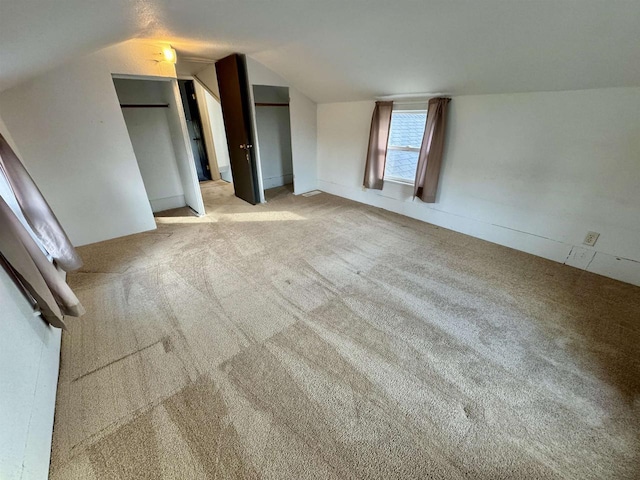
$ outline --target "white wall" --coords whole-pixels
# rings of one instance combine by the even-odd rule
[[[139,79],[119,76],[113,79],[118,99],[120,104],[163,104],[168,103],[168,99],[170,92],[167,88],[168,80],[163,78],[157,80],[149,79]]]
[[[122,111],[149,201],[154,212],[185,206],[185,200],[168,122],[168,114],[176,114],[167,108],[123,108]],[[114,79],[118,98],[122,104],[168,104],[165,86],[169,86],[166,82],[122,79]]]
[[[290,116],[288,107],[268,106],[256,106],[256,121],[258,136],[260,143],[261,167],[264,188],[267,189],[292,183],[293,177]]]
[[[288,105],[290,100],[288,87],[261,86],[257,85],[252,88],[255,105],[257,136],[260,149],[262,179],[264,190],[292,183],[293,179],[290,114]]]
[[[217,75],[215,67],[215,64],[212,64],[202,69],[193,76],[209,91],[209,93],[219,102],[220,97],[218,83],[217,80]]]
[[[131,41],[108,48],[60,67],[28,82],[0,93],[0,112],[22,155],[23,161],[76,246],[156,228],[155,224],[112,80],[112,74],[120,74],[175,78],[175,67],[171,64],[156,61],[161,48],[143,42]]]
[[[362,180],[373,101],[318,105],[318,185],[320,189],[527,252],[634,284],[640,285],[640,107],[640,87],[576,91],[454,97],[450,105],[448,138],[437,203],[430,205],[412,199],[410,187],[387,182],[383,191],[362,191]],[[582,246],[586,231],[596,231],[602,233],[595,247]]]
[[[128,108],[123,109],[123,113],[151,207],[154,212],[185,206],[184,193],[180,180],[167,119],[167,109],[136,109]]]
[[[294,194],[300,194],[317,188],[317,105],[293,87],[287,81],[247,55],[247,67],[250,86],[259,85],[281,86],[289,87],[290,101],[291,144],[294,181]],[[260,156],[260,148],[258,144],[257,155]]]
[[[34,316],[32,307],[4,270],[0,266],[0,363],[3,367],[0,371],[0,479],[9,480],[47,478],[49,465],[59,362],[61,331],[49,326],[39,317]],[[20,156],[19,152],[6,127],[0,117],[0,131]]]

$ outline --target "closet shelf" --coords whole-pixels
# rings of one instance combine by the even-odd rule
[[[121,109],[122,108],[168,108],[170,104],[120,104]]]

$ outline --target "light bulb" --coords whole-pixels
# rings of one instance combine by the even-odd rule
[[[164,61],[170,62],[175,64],[177,59],[176,55],[176,51],[172,48],[170,47],[166,47],[164,48],[163,49],[163,55]]]

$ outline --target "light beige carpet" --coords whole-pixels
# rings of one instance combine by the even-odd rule
[[[84,318],[70,321],[70,331],[64,334],[50,477],[57,479],[214,479],[237,478],[292,479],[458,479],[640,479],[640,288],[634,287],[334,196],[294,197],[285,189],[270,191],[267,205],[250,206],[233,197],[231,186],[213,181],[202,186],[209,214],[200,219],[181,209],[157,217],[159,230],[80,248],[86,267],[69,279],[88,311]]]

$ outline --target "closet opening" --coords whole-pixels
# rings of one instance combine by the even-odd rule
[[[261,85],[253,85],[253,92],[255,111],[255,116],[260,162],[260,168],[265,197],[268,201],[269,194],[265,191],[280,187],[293,191],[293,171],[291,137],[291,125],[289,103],[289,89],[285,87]]]
[[[113,81],[120,104],[123,116],[153,213],[187,206],[198,215],[205,214],[195,161],[177,80],[173,79],[165,80],[114,77]]]

